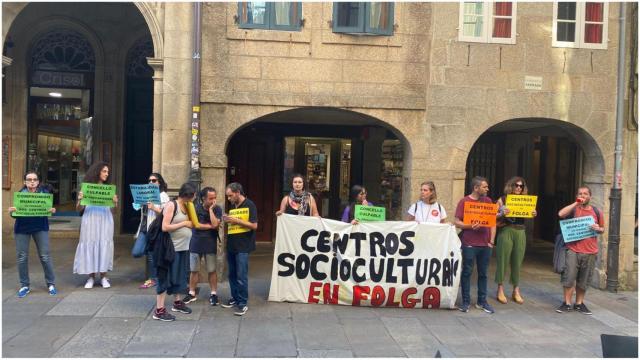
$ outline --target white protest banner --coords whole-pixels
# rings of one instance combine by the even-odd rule
[[[453,225],[394,221],[363,223],[356,225],[321,218],[283,214],[278,217],[269,301],[334,304],[358,306],[419,308],[454,308],[462,269],[460,242]]]

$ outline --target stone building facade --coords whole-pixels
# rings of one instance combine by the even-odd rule
[[[492,41],[485,28],[484,39],[469,41],[464,32],[461,3],[395,3],[392,8],[390,35],[336,32],[335,3],[299,3],[301,18],[293,31],[248,28],[238,3],[202,3],[200,162],[203,184],[222,189],[228,181],[243,181],[263,214],[273,214],[291,171],[318,173],[316,186],[326,187],[325,214],[333,216],[346,200],[345,190],[355,183],[364,184],[373,200],[389,206],[397,218],[417,198],[420,182],[434,179],[440,201],[452,217],[457,200],[464,195],[469,178],[477,174],[490,178],[493,196],[499,196],[505,180],[514,175],[526,176],[531,193],[539,195],[541,217],[528,226],[529,239],[549,240],[557,230],[557,208],[571,201],[577,184],[587,184],[593,189],[593,202],[603,210],[607,221],[614,165],[619,3],[609,3],[603,7],[603,45],[567,47],[554,41],[555,3],[519,3],[511,9],[513,29],[508,41]],[[10,186],[3,190],[3,208],[9,207],[12,192],[19,188],[27,162],[29,136],[29,58],[34,41],[47,29],[70,28],[85,36],[96,53],[92,114],[96,120],[94,159],[104,158],[102,143],[111,143],[114,182],[124,190],[132,180],[126,167],[132,117],[128,111],[127,54],[136,39],[147,36],[153,44],[153,54],[146,59],[152,70],[151,148],[146,153],[149,170],[160,171],[174,190],[189,177],[192,109],[193,4],[184,3],[91,4],[53,8],[46,4],[3,3],[4,79],[3,136],[11,140]],[[637,282],[637,256],[633,253],[637,202],[637,109],[628,105],[624,132],[622,180],[623,191],[620,254],[620,280],[622,287],[634,287]],[[593,285],[603,287],[606,279],[607,240],[605,235]],[[264,215],[263,239],[270,240],[275,228],[273,215]],[[637,69],[628,50],[625,78],[635,78]],[[126,231],[129,214],[119,209],[118,230]],[[629,24],[626,48],[638,49]],[[10,220],[3,213],[3,233],[10,231]],[[628,6],[629,19],[637,18],[637,6]],[[636,93],[627,88],[626,99],[634,99]],[[89,10],[100,5],[101,11]]]

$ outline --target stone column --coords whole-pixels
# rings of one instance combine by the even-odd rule
[[[151,66],[154,71],[153,79],[154,83],[153,126],[152,171],[156,171],[161,172],[162,157],[163,113],[163,90],[164,64],[163,59],[155,58],[147,58],[147,63]]]

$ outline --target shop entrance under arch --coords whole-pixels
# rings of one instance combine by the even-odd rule
[[[482,176],[488,179],[490,187],[489,196],[495,200],[502,196],[505,182],[513,176],[521,176],[525,178],[530,194],[538,196],[537,211],[538,215],[533,223],[528,225],[527,233],[534,238],[552,242],[559,231],[559,226],[557,214],[560,209],[573,201],[577,188],[584,183],[592,188],[592,203],[601,208],[604,203],[604,188],[603,183],[604,161],[599,148],[594,139],[582,129],[573,124],[557,120],[537,119],[515,119],[502,122],[488,129],[476,141],[469,153],[466,166],[465,194],[471,192],[470,181],[473,176]]]
[[[320,215],[325,218],[340,220],[343,209],[349,203],[349,190],[354,183],[364,185],[368,193],[368,199],[378,206],[385,206],[388,220],[400,219],[401,211],[403,165],[405,142],[384,126],[357,114],[345,111],[337,114],[334,110],[295,110],[268,115],[239,130],[230,140],[227,147],[228,165],[226,182],[238,182],[242,184],[248,197],[256,203],[259,215],[258,241],[271,241],[275,236],[276,212],[283,196],[291,191],[291,176],[298,172],[306,177],[306,188],[314,195]],[[325,123],[313,120],[324,115]]]

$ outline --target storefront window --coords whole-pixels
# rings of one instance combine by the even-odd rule
[[[382,148],[381,185],[381,196],[379,203],[387,209],[387,219],[392,220],[400,220],[402,217],[401,203],[402,199],[402,183],[403,159],[403,147],[400,140],[384,140]]]

